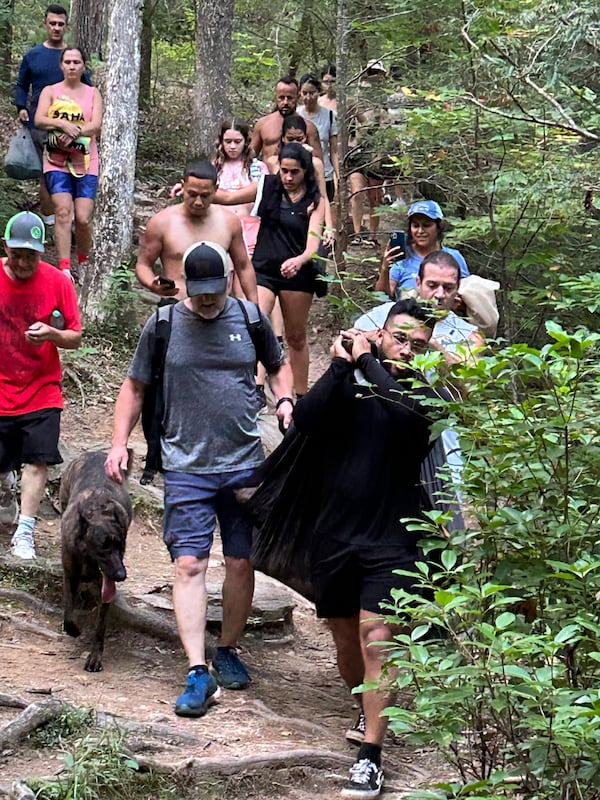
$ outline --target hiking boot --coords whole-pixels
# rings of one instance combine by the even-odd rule
[[[0,485],[0,528],[5,528],[10,529],[16,524],[19,514],[19,508],[17,500],[15,479],[13,473],[9,473],[5,480]]]
[[[341,790],[341,795],[345,797],[364,798],[375,798],[380,794],[384,779],[383,770],[368,758],[364,758],[357,761],[350,770],[350,775],[349,780],[345,787]]]
[[[256,391],[258,407],[258,415],[264,415],[268,410],[268,405],[264,385],[256,384]]]
[[[28,532],[19,531],[17,530],[13,536],[11,543],[11,552],[13,556],[25,560],[35,559],[36,555],[33,534]]]
[[[214,704],[220,693],[216,680],[208,671],[206,667],[189,670],[186,689],[177,699],[175,705],[175,713],[180,716],[189,717],[201,717],[206,713],[210,705]]]
[[[348,742],[358,745],[362,744],[365,738],[366,726],[366,719],[363,711],[360,710],[354,724],[349,727],[346,732],[345,737]]]
[[[243,689],[248,685],[251,679],[246,667],[239,657],[234,647],[217,647],[211,666],[211,672],[217,680],[218,684],[228,689]]]

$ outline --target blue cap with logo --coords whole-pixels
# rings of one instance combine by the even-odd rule
[[[44,253],[45,227],[41,219],[35,214],[31,212],[20,212],[12,217],[8,222],[5,229],[4,237],[6,245],[10,248],[19,249],[26,249],[33,250],[40,253]]]
[[[408,210],[408,218],[416,214],[421,214],[435,220],[440,220],[444,218],[442,210],[437,202],[429,200],[420,200],[413,203]]]

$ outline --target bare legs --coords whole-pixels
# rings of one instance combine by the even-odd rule
[[[70,193],[57,193],[52,196],[55,214],[55,243],[59,261],[70,260],[72,235],[72,223],[74,217],[75,223],[75,246],[78,254],[88,255],[90,251],[92,231],[91,223],[94,205],[94,200],[87,198],[76,198],[74,201]]]
[[[361,610],[358,616],[348,619],[337,618],[328,620],[335,643],[340,674],[349,687],[353,688],[363,682],[375,681],[380,677],[382,665],[386,658],[385,647],[372,645],[371,642],[390,641],[393,634],[392,627],[385,623],[384,619],[369,611]],[[388,724],[388,719],[380,715],[390,702],[389,695],[383,691],[370,690],[362,694],[363,709],[366,719],[365,743],[382,745]]]
[[[353,228],[355,234],[360,234],[361,229],[364,205],[364,198],[366,193],[369,206],[369,231],[371,236],[375,236],[379,228],[379,216],[375,213],[377,208],[382,202],[383,196],[382,185],[382,181],[376,178],[366,176],[360,172],[350,173],[349,180],[350,190],[351,194],[350,199],[350,206]]]
[[[175,560],[175,576],[173,588],[173,601],[180,637],[191,667],[206,664],[205,643],[206,615],[207,605],[206,572],[208,565],[208,558],[199,559],[193,556],[181,556]],[[226,574],[223,586],[223,621],[220,645],[225,646],[235,646],[243,631],[251,606],[254,587],[254,574],[248,559],[225,557]]]
[[[35,517],[38,512],[40,504],[44,494],[46,484],[48,467],[44,464],[26,464],[23,468],[21,478],[21,514],[26,517]]]

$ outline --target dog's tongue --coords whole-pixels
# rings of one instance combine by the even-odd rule
[[[112,580],[103,575],[102,580],[101,599],[103,603],[108,603],[112,602],[116,594],[116,588],[115,581]]]

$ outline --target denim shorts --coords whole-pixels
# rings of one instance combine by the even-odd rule
[[[164,492],[165,500],[164,533],[163,537],[172,559],[187,555],[204,558],[209,556],[217,519],[219,523],[224,555],[236,558],[249,558],[251,549],[253,524],[245,508],[236,499],[233,491],[252,475],[254,468],[222,473],[198,474],[171,471],[164,471]]]
[[[64,172],[57,170],[52,170],[44,173],[44,177],[48,191],[50,195],[61,193],[71,194],[74,199],[80,198],[95,199],[97,191],[98,175],[85,175],[81,177],[75,177],[68,172]]]

